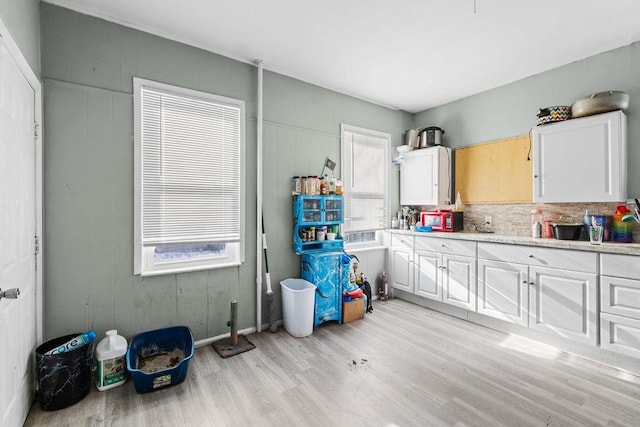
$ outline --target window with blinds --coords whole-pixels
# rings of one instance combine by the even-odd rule
[[[244,147],[244,102],[232,99],[141,79],[134,78],[134,104],[136,192],[136,249],[136,274],[146,275],[171,273],[236,265],[242,261],[244,211],[243,207],[244,181],[243,161]]]
[[[343,124],[341,131],[341,146],[342,150],[341,167],[343,177],[345,208],[344,234],[346,243],[369,243],[377,241],[379,237],[377,231],[387,227],[388,217],[388,185],[390,138],[389,134]]]

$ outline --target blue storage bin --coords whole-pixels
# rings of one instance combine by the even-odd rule
[[[127,350],[126,358],[127,368],[131,375],[137,393],[142,394],[178,384],[184,381],[187,375],[189,362],[194,353],[194,341],[190,329],[184,326],[177,326],[145,332],[135,336]],[[150,373],[138,369],[139,358],[145,358],[164,353],[169,353],[177,349],[181,350],[185,356],[177,365]]]

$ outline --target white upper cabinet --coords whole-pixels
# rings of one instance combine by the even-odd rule
[[[533,203],[570,202],[614,202],[623,201],[627,199],[626,116],[620,111],[607,113],[535,127],[533,131]]]
[[[443,205],[451,203],[451,190],[450,185],[452,172],[451,165],[451,148],[436,146],[412,151],[403,155],[404,160],[400,172],[400,204],[405,205]]]

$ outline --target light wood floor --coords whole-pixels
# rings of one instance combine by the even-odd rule
[[[41,411],[36,401],[25,425],[34,426],[323,426],[640,426],[640,378],[539,345],[395,299],[385,302],[374,302],[374,312],[364,319],[344,325],[324,324],[308,338],[293,338],[282,328],[276,333],[265,332],[248,336],[257,349],[226,359],[219,358],[210,345],[198,349],[190,364],[187,378],[183,384],[143,395],[136,394],[132,382],[101,393],[94,388],[86,398],[74,406],[54,412]]]

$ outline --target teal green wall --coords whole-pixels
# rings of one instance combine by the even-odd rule
[[[10,32],[28,63],[36,75],[40,77],[40,43],[39,0],[0,0],[0,18]]]
[[[230,301],[239,299],[239,328],[255,326],[255,319],[256,93],[256,67],[191,47],[45,3],[40,6],[42,42],[42,77],[44,82],[45,200],[45,333],[48,338],[93,327],[99,334],[112,327],[129,337],[141,331],[179,324],[190,326],[197,340],[226,333]],[[133,275],[133,119],[132,80],[135,76],[240,99],[247,103],[246,178],[246,261],[241,267],[145,278]],[[340,160],[339,128],[341,122],[391,133],[394,146],[402,143],[404,130],[412,126],[412,115],[393,111],[270,72],[264,74],[264,206],[270,269],[279,313],[279,281],[288,277],[299,277],[299,258],[292,252],[290,179],[293,175],[320,173],[325,157]],[[392,199],[397,200],[398,173],[392,173]]]
[[[609,90],[621,90],[630,94],[630,106],[626,112],[628,127],[628,197],[640,197],[640,78],[640,43],[635,43],[628,46],[604,53],[473,96],[425,111],[415,115],[415,126],[420,127],[435,125],[445,129],[445,143],[453,148],[509,137],[527,134],[536,123],[536,114],[539,108],[557,105],[570,105],[575,101],[597,92]],[[532,51],[532,62],[536,54]],[[472,72],[468,78],[474,78]]]

